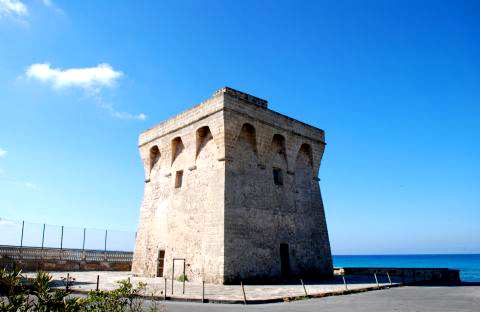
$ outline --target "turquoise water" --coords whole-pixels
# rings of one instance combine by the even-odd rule
[[[334,255],[333,260],[334,266],[339,267],[395,267],[418,268],[441,268],[460,269],[461,280],[465,282],[480,282],[480,254],[442,254],[440,255]]]

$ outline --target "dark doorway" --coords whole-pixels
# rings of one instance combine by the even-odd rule
[[[165,250],[159,250],[158,260],[157,265],[157,277],[163,277],[164,264]]]
[[[281,243],[280,246],[281,266],[281,277],[284,278],[289,278],[290,276],[290,267],[289,252],[289,248],[287,243]]]

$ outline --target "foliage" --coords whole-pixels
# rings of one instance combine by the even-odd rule
[[[129,280],[118,281],[119,287],[111,291],[90,291],[86,298],[78,298],[71,295],[71,288],[74,279],[62,279],[66,289],[52,289],[51,284],[52,278],[49,274],[42,272],[37,273],[36,278],[31,280],[27,280],[22,277],[20,270],[15,270],[11,272],[6,272],[3,268],[0,272],[0,312],[25,312],[29,311],[50,312],[50,311],[57,312],[61,311],[74,312],[132,312],[143,311],[143,301],[141,297],[146,288],[146,283],[139,283],[137,287],[134,287]],[[159,304],[155,302],[150,308],[150,311],[166,311],[165,306]]]
[[[29,310],[32,306],[29,300],[28,291],[21,283],[21,271],[15,268],[12,272],[8,273],[3,269],[0,270],[0,311],[3,312],[12,311],[16,311],[20,312]]]
[[[183,274],[181,274],[178,278],[177,276],[177,281],[181,282],[188,281],[188,276]]]
[[[131,312],[142,311],[142,300],[138,298],[147,286],[143,283],[139,283],[139,286],[135,288],[128,280],[123,280],[118,282],[120,288],[110,291],[90,291],[86,300],[85,301],[85,311],[100,312],[105,311],[120,312],[133,311]]]
[[[46,312],[53,311],[81,311],[82,305],[82,300],[78,298],[66,298],[70,293],[68,289],[55,289],[53,292],[50,287],[50,283],[52,278],[49,274],[42,272],[38,272],[32,288],[31,294],[37,297],[33,304],[34,308],[34,311]]]

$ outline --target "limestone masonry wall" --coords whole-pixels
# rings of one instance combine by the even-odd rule
[[[230,88],[223,88],[214,93],[212,98],[140,134],[139,149],[145,172],[145,191],[132,267],[134,274],[146,276],[171,276],[173,258],[185,258],[188,278],[218,283],[230,283],[242,280],[282,279],[294,277],[330,277],[333,273],[329,242],[322,200],[317,177],[325,146],[324,131],[267,109],[267,101]]]

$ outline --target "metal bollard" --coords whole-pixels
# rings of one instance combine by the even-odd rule
[[[183,261],[183,289],[182,294],[185,294],[185,283],[186,279],[185,270],[185,261]]]
[[[304,284],[302,279],[300,279],[302,287],[303,287],[305,293],[305,297],[308,297],[308,292],[307,294],[306,288]]]
[[[202,281],[202,303],[206,302],[205,301],[205,283],[203,279]]]
[[[97,275],[96,290],[97,291],[99,291],[99,275]]]
[[[377,274],[375,272],[374,275],[377,286],[378,287],[379,287],[379,283],[377,278]]]
[[[343,274],[342,276],[344,284],[346,290],[348,290],[348,288],[345,277]]]
[[[67,274],[66,283],[66,288],[67,292],[69,289],[69,281],[70,277],[68,272]]]
[[[164,278],[164,301],[166,301],[167,286],[167,278]]]
[[[244,303],[246,306],[247,303],[246,296],[243,283],[241,281],[241,286],[243,294],[244,299]]]
[[[389,272],[387,272],[387,275],[390,285],[392,285],[392,281],[390,277]]]

